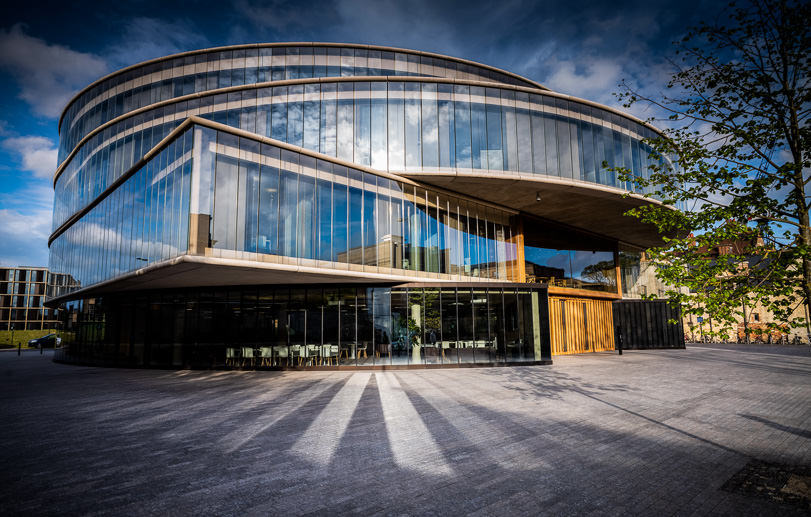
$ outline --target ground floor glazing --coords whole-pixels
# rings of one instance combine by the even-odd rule
[[[551,360],[548,318],[548,297],[546,289],[518,284],[435,285],[410,284],[406,286],[266,287],[201,288],[114,294],[62,303],[63,359],[67,360],[137,366],[221,368],[286,368],[486,365],[541,362]]]

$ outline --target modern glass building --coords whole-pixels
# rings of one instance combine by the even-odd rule
[[[171,367],[379,367],[550,362],[552,354],[614,349],[610,302],[639,291],[639,251],[661,240],[656,230],[622,214],[630,208],[651,202],[602,165],[623,166],[640,175],[671,163],[644,144],[657,130],[634,118],[591,102],[552,92],[535,82],[492,67],[429,53],[375,46],[300,43],[246,45],[188,52],[135,65],[96,81],[71,100],[60,119],[59,164],[54,177],[55,199],[49,268],[72,280],[50,293],[50,305],[61,308],[65,360]]]

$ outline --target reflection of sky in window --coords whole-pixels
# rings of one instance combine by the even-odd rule
[[[572,266],[575,276],[582,276],[584,269],[588,266],[607,261],[611,262],[613,268],[613,252],[599,251],[600,252],[584,251],[574,251],[572,254]]]
[[[582,276],[585,268],[591,265],[606,261],[611,262],[613,268],[613,252],[607,251],[573,251],[541,248],[525,246],[525,261],[539,265],[562,269],[569,275],[577,277]]]
[[[547,249],[525,246],[525,260],[536,264],[563,269],[568,273],[569,269],[569,262],[568,251],[564,250]]]

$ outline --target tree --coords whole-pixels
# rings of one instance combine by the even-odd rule
[[[806,328],[811,340],[808,318],[811,310],[811,229],[809,225],[810,136],[811,94],[809,68],[811,32],[811,4],[800,0],[753,0],[745,5],[729,4],[725,23],[704,23],[690,30],[676,45],[675,71],[667,86],[667,92],[658,97],[646,96],[622,82],[619,97],[627,108],[640,102],[667,116],[649,121],[670,120],[661,137],[647,140],[655,157],[665,157],[643,177],[635,177],[629,170],[617,169],[623,180],[633,182],[638,189],[682,210],[654,204],[634,209],[629,214],[656,225],[667,237],[663,245],[647,251],[657,268],[657,276],[672,287],[667,296],[688,314],[708,315],[721,325],[717,333],[727,336],[736,318],[748,319],[752,307],[759,306],[772,313],[775,321]],[[805,315],[795,315],[805,304]]]

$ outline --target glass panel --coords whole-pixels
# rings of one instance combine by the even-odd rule
[[[411,346],[408,350],[411,363],[415,364],[419,364],[423,362],[423,358],[424,330],[425,326],[423,304],[423,289],[409,289],[408,294],[408,307],[409,311],[408,330],[409,341]]]
[[[499,90],[494,88],[486,88],[487,98],[486,110],[487,143],[485,151],[486,160],[482,157],[482,166],[491,170],[503,170],[505,165],[504,160],[504,153],[502,139],[502,120]]]
[[[487,291],[483,289],[473,289],[472,300],[474,323],[473,327],[474,337],[473,348],[475,361],[478,363],[487,363],[491,362],[492,343],[490,342],[489,327],[488,302]]]
[[[262,164],[261,169],[258,232],[258,251],[263,253],[278,254],[277,228],[278,224],[279,202],[279,169],[274,166]],[[280,152],[278,148],[262,145],[262,156],[278,163]]]
[[[340,356],[339,361],[341,365],[356,365],[356,341],[357,335],[356,320],[356,300],[354,288],[345,288],[340,290],[340,297],[339,301],[340,313]]]
[[[505,359],[508,362],[513,362],[520,361],[522,357],[521,326],[521,316],[515,291],[511,289],[504,289],[503,297],[504,303],[504,327],[505,345],[504,349]]]
[[[317,183],[317,216],[316,259],[327,261],[331,260],[332,254],[331,246],[332,238],[332,183],[325,180],[319,179]],[[319,173],[323,167],[327,167],[331,164],[319,161]]]
[[[462,168],[468,168],[472,167],[471,151],[471,120],[469,96],[469,86],[454,86],[454,111],[455,137],[456,147],[455,158],[456,166]]]
[[[426,208],[426,241],[425,245],[426,249],[425,255],[426,263],[426,271],[436,273],[440,273],[440,251],[437,198],[436,194],[429,193]]]
[[[521,359],[525,361],[530,361],[541,360],[540,321],[538,291],[534,290],[530,292],[519,290],[517,295],[519,303],[520,325],[520,338],[522,347]]]
[[[441,289],[441,319],[442,339],[439,345],[440,346],[443,363],[448,364],[454,364],[458,362],[458,356],[457,352],[458,344],[458,330],[457,309],[458,305],[455,289]]]
[[[535,282],[547,283],[553,286],[570,286],[571,282],[571,265],[569,259],[569,252],[566,250],[543,248],[525,245],[525,250],[526,274]]]
[[[386,83],[377,82],[371,84],[371,120],[370,124],[371,154],[371,167],[380,170],[387,170],[388,159],[387,154],[387,112]]]
[[[348,231],[348,262],[351,264],[363,264],[363,236],[362,232],[363,214],[363,191],[359,188],[353,187],[349,187],[349,191],[348,206],[349,210]]]
[[[322,356],[326,364],[337,365],[339,360],[340,354],[339,338],[340,334],[339,315],[340,291],[334,288],[325,289],[324,298],[322,325],[323,341]]]
[[[353,83],[338,83],[338,90],[337,119],[337,157],[350,162],[353,161],[353,142],[354,138],[353,129]]]
[[[484,88],[476,87],[471,87],[471,153],[472,167],[475,169],[487,168],[488,163],[487,154],[488,145],[487,136],[487,117],[486,119]]]
[[[236,222],[237,172],[238,159],[218,153],[216,160],[216,166],[212,244],[214,248],[235,249],[236,239]],[[236,153],[237,145],[236,137],[231,138],[221,133],[219,146],[226,146]],[[153,193],[157,195],[157,190],[153,189]]]
[[[273,92],[271,111],[271,137],[278,140],[283,141],[287,141],[287,87],[274,87]]]
[[[460,288],[457,293],[458,329],[459,338],[458,349],[459,361],[462,363],[470,363],[474,362],[474,319],[473,315],[474,309],[472,302],[471,293],[470,289],[462,289]]]
[[[320,131],[319,135],[320,141],[320,152],[330,156],[336,156],[336,145],[337,99],[337,85],[333,84],[322,84],[322,91],[321,109],[320,124]]]
[[[558,147],[559,169],[561,177],[569,178],[573,177],[570,128],[571,124],[563,117],[556,117],[556,123]]]
[[[306,365],[306,322],[305,295],[306,293],[304,289],[291,289],[289,303],[287,309],[287,326],[289,342],[290,362],[295,366],[302,366]]]
[[[320,96],[320,85],[305,85],[303,111],[303,147],[315,151],[319,150],[320,104],[319,98]]]
[[[298,175],[286,170],[282,170],[281,174],[280,195],[279,240],[280,254],[289,257],[296,257],[296,228]]]
[[[616,281],[616,271],[614,257],[614,253],[610,251],[572,251],[572,255],[573,287],[585,289],[613,292],[617,292]]]
[[[259,203],[260,189],[260,169],[257,163],[250,161],[242,161],[241,166],[245,167],[246,173],[246,200],[244,212],[245,244],[244,251],[253,252],[257,252],[258,248],[257,244],[258,228]]]
[[[377,217],[375,211],[377,206],[376,189],[376,177],[370,174],[364,174],[363,209],[363,242],[364,254],[363,264],[369,266],[378,266],[377,245],[377,233],[376,229]]]
[[[455,167],[455,152],[456,146],[454,134],[455,130],[454,113],[452,98],[452,89],[451,85],[440,84],[438,87],[438,135],[439,167]]]
[[[405,139],[405,165],[407,170],[418,170],[421,165],[421,143],[420,116],[420,100],[419,83],[405,83],[405,131],[404,135]]]
[[[424,291],[424,315],[423,338],[423,351],[425,363],[432,364],[437,364],[443,362],[442,333],[441,306],[440,305],[440,291],[436,288],[426,288]]]
[[[401,184],[391,181],[390,180],[389,185],[393,194],[390,200],[391,212],[391,223],[392,261],[392,268],[407,269],[403,264],[404,248],[403,228],[404,220]]]
[[[593,136],[593,125],[586,122],[581,122],[581,128],[582,142],[581,142],[583,161],[583,172],[585,181],[596,182],[596,177],[595,158]]]
[[[410,332],[408,312],[408,301],[406,289],[393,289],[391,292],[391,320],[392,328],[391,332],[392,340],[392,364],[408,364],[409,362],[411,348],[409,338]]]
[[[437,85],[433,83],[422,84],[422,103],[421,107],[422,131],[422,165],[424,169],[429,168],[437,168],[439,160],[439,148],[437,118]]]
[[[404,135],[405,127],[404,102],[403,97],[404,87],[403,83],[398,83],[394,82],[389,84],[388,117],[388,164],[389,170],[396,171],[400,171],[404,170],[405,164],[405,139]]]
[[[503,299],[501,289],[491,289],[488,290],[489,310],[489,343],[487,348],[492,362],[503,362],[505,357],[506,350],[505,341],[505,327]]]
[[[516,133],[515,92],[507,90],[501,91],[502,99],[502,146],[504,154],[504,170],[516,171],[519,170],[518,163],[518,139]]]
[[[314,197],[315,193],[315,178],[301,174],[300,176],[296,218],[297,220],[297,230],[298,256],[302,258],[314,258],[315,223],[316,217],[316,206]],[[302,156],[302,160],[307,159],[312,161],[313,169],[315,164],[315,159],[313,158]]]
[[[389,187],[390,181],[382,178],[378,178],[379,187],[378,188],[376,212],[377,222],[377,240],[375,248],[375,254],[378,266],[388,268],[392,267],[392,234],[390,226],[390,209],[391,203],[388,195],[391,191]]]
[[[374,364],[375,357],[373,339],[374,320],[373,307],[373,289],[369,288],[361,288],[357,290],[357,344],[356,348],[357,362],[358,366],[370,366]]]
[[[387,365],[391,364],[393,351],[392,340],[392,320],[390,311],[391,305],[391,289],[387,288],[376,288],[373,290],[374,302],[373,310],[374,318],[374,333],[373,337],[374,347],[374,363],[377,365]]]
[[[354,125],[355,136],[354,163],[367,166],[371,165],[371,111],[370,88],[369,83],[362,82],[360,83],[355,83],[355,102]]]
[[[333,186],[333,210],[332,215],[333,219],[332,230],[332,260],[337,262],[347,263],[347,253],[348,235],[347,216],[348,212],[347,197],[347,185],[336,182]],[[346,181],[346,170],[342,167],[334,167],[333,169],[337,175],[343,172],[343,181]]]

